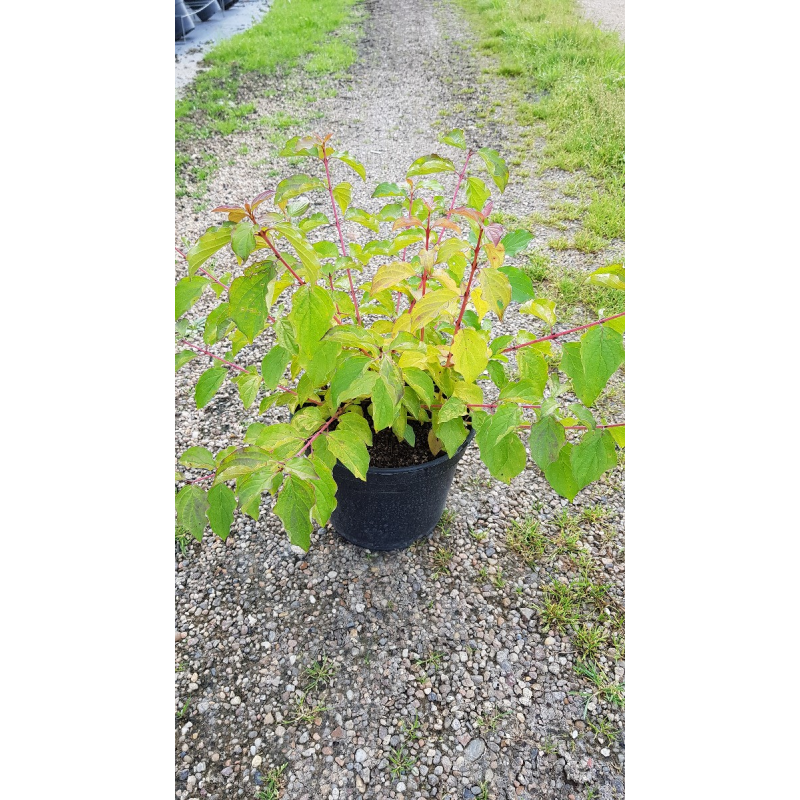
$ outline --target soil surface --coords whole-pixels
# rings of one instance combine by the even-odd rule
[[[330,526],[315,531],[307,554],[290,545],[266,495],[257,521],[238,514],[226,543],[210,535],[176,554],[176,799],[257,798],[271,770],[285,764],[281,800],[397,799],[610,800],[624,797],[624,713],[616,693],[624,683],[624,467],[619,466],[568,504],[553,492],[533,463],[507,486],[492,479],[471,445],[459,465],[441,525],[431,537],[404,552],[369,553],[343,541]],[[366,163],[370,188],[379,181],[398,180],[417,156],[442,149],[435,140],[441,128],[464,127],[470,144],[491,146],[510,157],[521,132],[502,104],[509,87],[482,53],[458,7],[440,0],[372,0],[361,6],[363,34],[355,67],[326,94],[302,70],[258,84],[259,115],[292,114],[310,130],[335,133],[335,143]],[[176,202],[176,244],[192,241],[219,218],[207,209],[253,197],[293,170],[257,129],[189,145],[189,157],[215,156],[220,163],[199,209],[191,196]],[[194,444],[217,450],[240,441],[252,421],[287,421],[287,409],[243,412],[235,387],[228,381],[205,409],[194,408],[194,384],[211,360],[202,357],[187,365],[176,375],[176,456]],[[527,150],[511,168],[511,182],[496,206],[521,218],[565,197],[559,189],[574,176],[554,170],[538,172],[538,152]],[[549,614],[555,594],[592,586],[585,635],[600,635],[593,661],[602,674],[599,684],[583,675],[574,624],[558,625]],[[571,249],[548,253],[560,265],[589,271],[623,250],[618,241],[609,252],[587,255]],[[353,182],[353,204],[375,212],[380,206],[345,168],[338,179]],[[510,309],[496,334],[536,329],[537,322]],[[236,356],[240,364],[258,363],[274,343],[266,335]],[[615,381],[617,397],[602,408],[610,421],[621,420],[622,373]],[[520,520],[527,520],[533,550],[523,557],[517,549]],[[535,225],[533,247],[543,250],[554,231]],[[589,320],[589,313],[578,308],[572,318],[559,318],[560,330]],[[373,234],[348,224],[347,237],[363,242]],[[219,272],[240,270],[232,259],[217,261]],[[207,296],[196,306],[196,316],[207,314],[213,304]]]
[[[376,434],[373,431],[373,445],[367,448],[370,454],[370,467],[393,468],[404,467],[426,463],[438,457],[432,453],[428,445],[428,437],[432,426],[428,423],[422,424],[412,420],[408,423],[415,433],[415,443],[413,447],[404,441],[399,441],[391,429],[384,429]]]

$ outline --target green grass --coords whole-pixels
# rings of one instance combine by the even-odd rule
[[[587,273],[580,270],[555,266],[545,254],[535,252],[529,255],[529,263],[521,265],[521,269],[531,278],[538,296],[555,301],[558,316],[563,319],[568,318],[574,306],[581,306],[595,313],[602,311],[609,316],[625,311],[624,292],[614,289],[589,283]],[[566,249],[573,244],[563,238],[559,240],[552,240],[548,243],[551,249]]]
[[[263,784],[263,788],[256,794],[256,800],[278,800],[283,783],[283,774],[288,762],[279,767],[271,770],[262,776]]]
[[[251,128],[260,121],[254,118],[256,106],[251,95],[254,90],[248,87],[253,76],[283,74],[297,67],[303,58],[313,53],[301,66],[312,75],[340,74],[355,61],[355,31],[347,26],[352,19],[352,10],[359,0],[275,0],[263,21],[215,46],[205,57],[204,62],[209,68],[198,73],[182,99],[176,101],[175,118],[175,143],[227,135]],[[185,155],[176,154],[176,185],[178,196],[186,195],[183,169],[187,163]],[[281,131],[300,121],[288,119],[286,124],[268,118]]]
[[[556,167],[573,172],[579,170],[595,179],[596,189],[589,199],[589,207],[584,223],[589,232],[602,239],[624,237],[624,113],[625,63],[624,46],[616,34],[603,32],[579,14],[575,0],[460,0],[481,37],[481,46],[498,59],[497,73],[515,80],[518,90],[514,111],[520,124],[529,129],[527,147],[532,147],[541,123],[545,126],[545,144],[542,168]]]

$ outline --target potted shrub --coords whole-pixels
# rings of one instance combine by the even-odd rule
[[[371,195],[385,203],[376,214],[351,205],[352,183],[332,179],[342,169],[366,181],[365,167],[348,153],[334,149],[330,135],[290,139],[280,155],[311,159],[308,173],[293,174],[248,202],[217,208],[227,218],[207,230],[187,253],[188,275],[177,282],[175,298],[179,346],[175,370],[197,357],[214,360],[196,383],[195,398],[198,409],[208,403],[226,380],[235,383],[243,406],[264,413],[277,406],[287,406],[289,422],[250,424],[241,443],[215,454],[202,447],[190,447],[178,460],[183,468],[204,470],[200,476],[176,474],[178,523],[200,540],[207,526],[224,540],[237,510],[257,520],[263,493],[277,496],[274,509],[293,543],[308,550],[313,523],[332,525],[345,539],[373,549],[402,548],[433,530],[443,510],[458,460],[474,438],[491,476],[507,483],[526,468],[526,437],[532,459],[554,489],[569,500],[617,463],[617,446],[624,446],[624,423],[600,424],[590,409],[624,358],[622,313],[567,331],[552,332],[556,321],[553,301],[537,297],[526,273],[503,262],[527,247],[533,235],[523,230],[507,231],[492,218],[491,190],[477,168],[502,192],[509,175],[504,160],[491,148],[468,149],[462,130],[443,135],[442,143],[466,151],[460,170],[449,158],[434,153],[415,160],[401,182],[379,184]],[[203,344],[185,338],[187,313],[204,292],[214,290],[219,301],[204,321]],[[494,336],[492,332],[512,302],[531,319],[531,331]],[[216,275],[208,260],[224,248],[231,248],[242,271],[237,277]],[[238,363],[242,349],[269,334],[274,344],[258,364]],[[624,290],[624,267],[615,265],[595,270],[590,281]],[[346,243],[344,228],[348,223],[363,226],[375,235],[367,244]],[[318,193],[329,212],[312,211],[308,197]],[[208,349],[223,342],[223,356]],[[566,409],[567,391],[578,397]],[[566,343],[566,334],[581,335],[579,340]]]

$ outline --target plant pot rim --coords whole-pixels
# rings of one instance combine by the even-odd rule
[[[369,467],[367,471],[367,476],[372,475],[395,475],[407,473],[420,470],[440,464],[450,460],[460,458],[463,453],[471,442],[475,435],[475,429],[470,427],[467,437],[451,458],[446,452],[434,459],[421,464],[416,464],[403,467]]]

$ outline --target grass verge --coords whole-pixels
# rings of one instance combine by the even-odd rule
[[[581,171],[593,179],[583,222],[585,229],[597,239],[624,238],[624,46],[616,34],[604,32],[580,16],[574,0],[460,0],[481,38],[481,47],[498,58],[498,73],[516,81],[517,97],[514,111],[519,123],[527,128],[525,146],[532,149],[544,123],[545,143],[541,168],[556,167],[569,171]]]
[[[181,99],[176,101],[175,122],[176,155],[175,162],[177,196],[188,194],[184,179],[188,177],[203,190],[209,175],[190,175],[190,161],[180,147],[182,143],[214,136],[226,136],[238,131],[250,129],[256,124],[269,125],[270,119],[257,120],[253,77],[285,74],[297,67],[305,56],[311,55],[302,62],[302,69],[314,76],[343,73],[354,61],[356,32],[349,24],[352,19],[352,10],[360,0],[275,0],[263,21],[215,46],[203,59],[209,68],[199,72]],[[206,171],[215,167],[204,164],[202,168]]]

